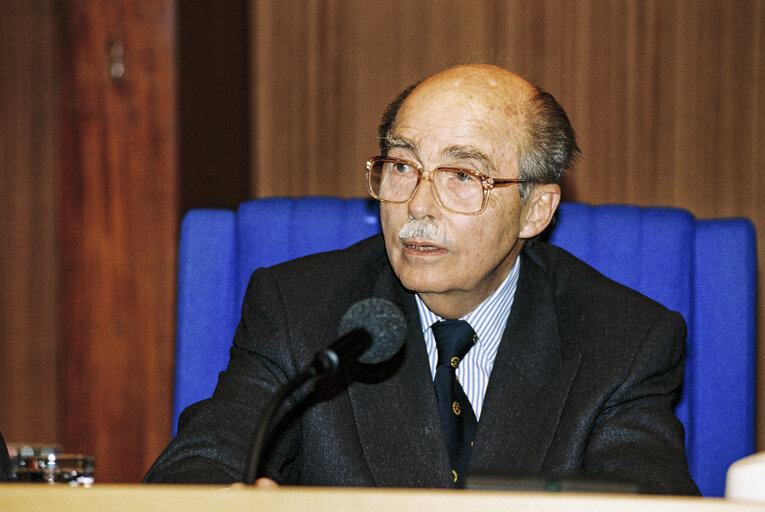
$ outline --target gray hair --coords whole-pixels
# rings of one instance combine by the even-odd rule
[[[528,182],[519,185],[519,191],[523,199],[528,198],[534,184],[560,183],[563,172],[570,171],[581,152],[577,144],[574,130],[565,111],[552,95],[535,86],[535,93],[526,106],[526,123],[524,140],[519,143],[518,158],[519,176]]]

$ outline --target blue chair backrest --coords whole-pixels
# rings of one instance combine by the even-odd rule
[[[592,206],[576,203],[563,203],[549,239],[613,279],[639,291],[683,315],[689,328],[685,385],[676,412],[684,425],[691,473],[705,496],[723,495],[726,469],[732,462],[754,452],[754,422],[756,278],[756,250],[753,224],[746,219],[698,220],[685,210],[617,205]],[[212,395],[219,372],[225,369],[246,286],[253,270],[308,254],[345,247],[380,231],[376,200],[308,197],[299,199],[271,198],[243,202],[237,212],[222,210],[191,210],[184,218],[180,235],[177,344],[173,430],[184,407]]]

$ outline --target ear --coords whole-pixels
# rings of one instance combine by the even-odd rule
[[[561,195],[561,190],[559,185],[555,184],[542,184],[533,186],[531,195],[527,200],[524,209],[524,222],[520,231],[519,238],[524,239],[532,238],[540,234],[548,226],[551,221],[560,201]]]

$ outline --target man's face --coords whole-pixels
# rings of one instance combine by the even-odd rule
[[[441,207],[434,198],[430,182],[423,180],[411,201],[403,204],[381,203],[381,219],[386,248],[393,269],[406,288],[417,292],[428,306],[439,315],[454,318],[468,313],[489,296],[507,276],[522,245],[518,238],[523,229],[527,209],[522,202],[516,185],[493,189],[485,212],[478,215],[468,215],[453,213]],[[514,178],[518,176],[514,135],[517,131],[507,115],[507,111],[482,98],[479,91],[457,89],[446,83],[414,92],[404,104],[397,117],[391,136],[394,143],[388,154],[418,163],[427,171],[443,165],[473,169],[495,177]]]

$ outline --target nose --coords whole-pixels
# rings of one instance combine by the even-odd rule
[[[424,173],[414,195],[408,203],[408,210],[411,218],[418,219],[429,217],[435,217],[438,211],[439,207],[436,202],[430,173]]]

